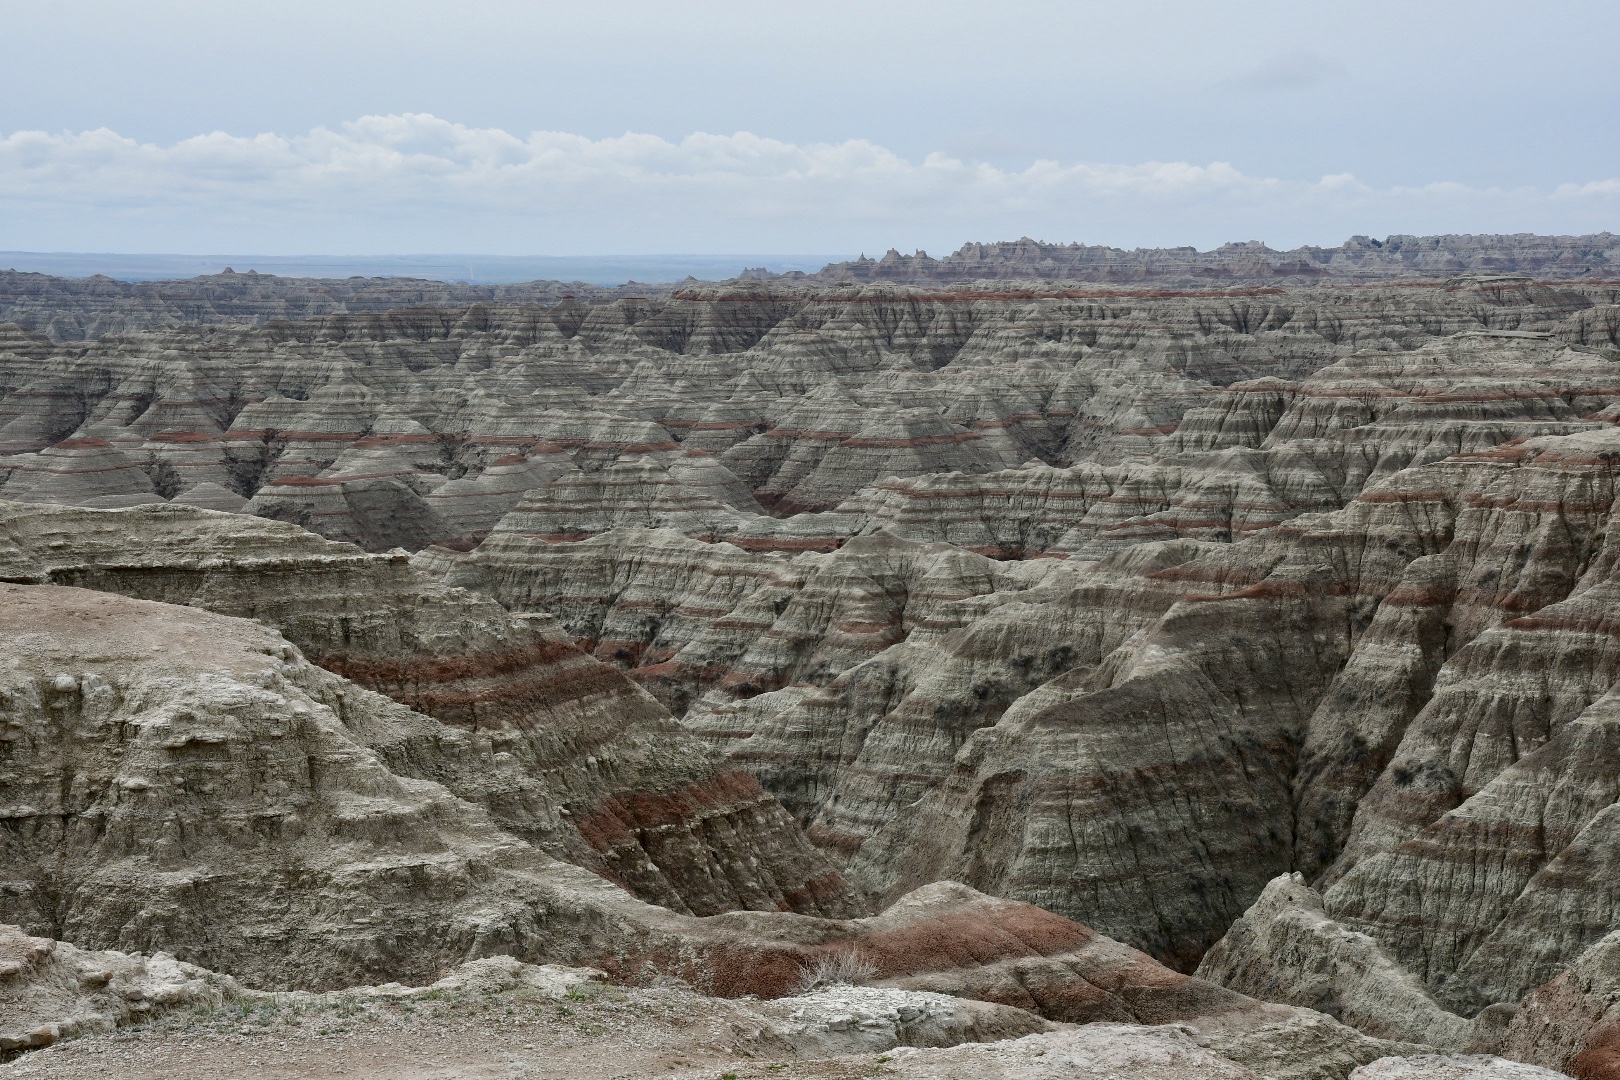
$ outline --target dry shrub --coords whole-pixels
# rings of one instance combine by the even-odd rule
[[[802,966],[797,988],[798,992],[805,993],[824,987],[839,985],[862,985],[876,974],[876,965],[859,949],[850,949],[820,954],[813,963]]]

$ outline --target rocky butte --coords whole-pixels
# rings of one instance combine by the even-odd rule
[[[1620,1078],[1620,239],[1607,235],[1354,238],[1340,248],[1123,251],[1022,241],[832,265],[819,273],[610,290],[548,282],[480,288],[396,279],[321,281],[241,274],[152,284],[0,274],[0,1076],[226,1076],[245,1059],[264,1076],[498,1075],[1293,1078]]]

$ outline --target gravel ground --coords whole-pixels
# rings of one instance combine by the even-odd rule
[[[449,994],[407,1001],[345,999],[317,1004],[272,1003],[169,1016],[150,1024],[65,1042],[0,1065],[0,1078],[80,1080],[223,1080],[250,1077],[272,1080],[372,1080],[557,1080],[588,1077],[602,1080],[655,1078],[760,1080],[771,1077],[810,1077],[843,1080],[881,1075],[885,1054],[798,1061],[741,1009],[682,990],[591,991],[558,1000],[520,989],[495,993]]]

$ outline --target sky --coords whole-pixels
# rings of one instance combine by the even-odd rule
[[[513,3],[506,0],[255,0],[0,0],[0,251],[569,256],[748,252],[871,255],[1022,237],[1134,247],[1261,240],[1280,248],[1396,233],[1620,231],[1620,6],[1611,2],[1448,0],[1009,2],[618,0]]]

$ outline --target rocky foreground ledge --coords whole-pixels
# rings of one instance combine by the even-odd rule
[[[1254,1024],[1257,1012],[1276,1022],[1280,1010],[1250,1002],[1226,1014],[1176,1023],[1058,1023],[1019,1008],[924,991],[830,981],[772,1000],[716,998],[669,978],[649,987],[614,986],[601,970],[521,963],[507,956],[470,961],[428,986],[373,985],[323,993],[255,991],[232,979],[167,957],[86,951],[0,926],[0,1052],[12,1059],[2,1076],[147,1078],[252,1076],[267,1077],[533,1076],[706,1077],[942,1078],[1208,1080],[1313,1077],[1533,1080],[1560,1074],[1498,1057],[1390,1053],[1358,1066],[1355,1058],[1401,1047],[1344,1039],[1342,1026],[1302,1010],[1274,1025]]]

